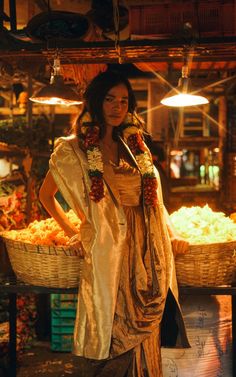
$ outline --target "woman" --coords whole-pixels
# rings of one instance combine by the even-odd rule
[[[165,345],[189,346],[178,304],[177,289],[172,248],[174,252],[185,252],[188,246],[186,241],[174,237],[163,205],[159,177],[153,166],[150,153],[143,141],[142,123],[135,113],[135,99],[129,81],[119,74],[107,71],[95,77],[86,90],[83,110],[78,119],[75,134],[67,138],[59,139],[50,160],[50,169],[40,190],[40,199],[47,210],[58,222],[71,239],[70,244],[78,249],[84,258],[84,265],[80,285],[74,337],[74,350],[81,368],[81,376],[91,377],[98,376],[161,377],[161,373],[159,328],[161,321],[163,326],[162,339]],[[54,196],[59,189],[67,202],[82,220],[80,235],[69,221]]]

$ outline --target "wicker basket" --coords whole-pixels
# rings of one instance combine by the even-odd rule
[[[82,268],[83,259],[79,257],[77,251],[64,247],[36,245],[13,240],[3,237],[3,239],[6,245],[12,267],[18,279],[28,284],[40,286],[63,288],[78,287]]]
[[[231,242],[206,244],[204,245],[190,245],[189,253],[177,255],[175,263],[178,283],[182,286],[212,286],[231,285],[236,279],[236,241]]]

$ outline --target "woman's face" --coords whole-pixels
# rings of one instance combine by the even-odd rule
[[[124,84],[120,84],[110,89],[106,95],[103,102],[103,113],[105,121],[107,126],[116,127],[120,125],[123,121],[128,111],[128,90],[127,88]]]

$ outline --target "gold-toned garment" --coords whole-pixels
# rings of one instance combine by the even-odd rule
[[[111,349],[111,355],[115,356],[124,350],[128,350],[134,348],[134,361],[132,367],[132,376],[144,376],[144,368],[148,377],[161,377],[159,329],[158,318],[163,311],[164,300],[160,288],[156,283],[159,279],[158,275],[161,267],[161,262],[158,262],[158,268],[153,268],[150,250],[149,234],[145,220],[142,203],[142,194],[141,177],[139,171],[124,160],[120,160],[119,166],[112,165],[115,175],[115,184],[119,192],[121,204],[123,207],[127,222],[126,248],[123,256],[118,294],[113,326]]]
[[[179,330],[176,342],[179,346],[188,346],[186,335],[180,310],[178,304],[178,294],[173,255],[166,222],[158,172],[157,177],[159,183],[158,194],[158,205],[154,208],[150,208],[140,205],[140,176],[137,170],[128,176],[128,172],[115,171],[114,167],[110,164],[104,163],[105,196],[98,204],[89,200],[90,182],[88,175],[88,164],[86,156],[80,148],[76,137],[59,138],[50,161],[50,170],[59,189],[71,208],[83,218],[81,229],[81,239],[86,252],[83,272],[80,284],[79,295],[74,337],[74,353],[79,356],[94,360],[110,359],[123,354],[132,349],[136,351],[136,360],[140,360],[145,348],[146,364],[150,364],[149,370],[154,370],[151,344],[158,342],[158,332],[163,313],[168,291],[172,292],[177,309],[178,325]],[[124,144],[130,159],[133,155]],[[124,184],[126,178],[130,179],[129,184]],[[150,373],[150,377],[157,376]]]

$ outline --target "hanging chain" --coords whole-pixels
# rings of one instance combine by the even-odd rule
[[[115,37],[115,49],[116,51],[118,56],[118,60],[119,64],[122,64],[122,60],[120,44],[120,25],[119,6],[119,0],[113,0],[113,17],[114,21]]]

